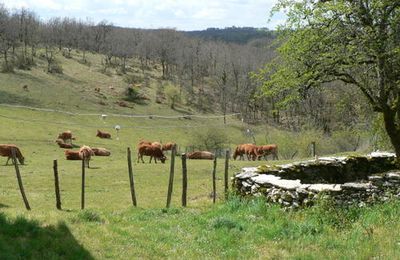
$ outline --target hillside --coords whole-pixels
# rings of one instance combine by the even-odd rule
[[[213,41],[223,41],[229,43],[246,44],[253,40],[260,39],[266,39],[273,40],[276,36],[274,32],[269,30],[265,28],[241,27],[228,27],[223,29],[215,28],[209,28],[205,30],[183,32],[187,35]]]

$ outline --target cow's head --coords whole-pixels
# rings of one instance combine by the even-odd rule
[[[18,157],[18,161],[19,161],[21,165],[24,165],[24,157],[21,155],[22,156]]]
[[[165,163],[165,162],[167,158],[168,157],[164,156],[160,158],[161,162],[164,163]]]

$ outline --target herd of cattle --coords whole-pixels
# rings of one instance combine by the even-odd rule
[[[67,160],[83,160],[89,169],[89,162],[92,156],[109,156],[112,154],[108,149],[99,147],[90,147],[85,145],[81,147],[73,145],[71,140],[75,140],[71,131],[64,131],[58,135],[56,142],[60,148],[68,149],[64,151]],[[257,146],[253,144],[242,144],[237,145],[233,153],[233,159],[236,160],[239,156],[239,159],[244,160],[246,155],[247,160],[260,160],[263,156],[266,160],[268,155],[272,155],[274,159],[278,159],[278,148],[276,144]],[[141,140],[137,147],[137,162],[138,164],[140,159],[144,164],[143,156],[150,156],[149,164],[154,159],[155,164],[159,159],[163,164],[167,158],[164,153],[166,151],[170,151],[177,147],[175,142],[169,142],[165,144]],[[19,148],[13,144],[0,144],[0,156],[8,157],[6,164],[7,165],[12,156],[12,151],[15,150],[15,155],[20,164],[24,164],[24,158]],[[186,154],[188,159],[205,159],[210,160],[214,159],[214,154],[208,151],[195,151]],[[97,130],[97,137],[102,138],[111,139],[111,134]],[[69,150],[78,147],[79,147],[79,150]]]

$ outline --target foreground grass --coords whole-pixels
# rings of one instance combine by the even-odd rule
[[[280,208],[267,206],[262,200],[241,201],[237,198],[231,198],[228,202],[207,208],[137,209],[127,209],[116,211],[96,210],[60,212],[10,213],[0,215],[0,258],[59,258],[71,259],[110,258],[123,259],[142,258],[280,258],[305,258],[310,259],[333,258],[363,259],[374,258],[395,259],[399,258],[400,237],[397,231],[400,227],[400,202],[394,202],[363,209],[354,208],[347,210],[330,208],[324,205],[298,212],[283,212]],[[30,220],[40,218],[40,222]]]

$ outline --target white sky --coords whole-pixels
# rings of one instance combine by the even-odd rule
[[[96,23],[102,20],[106,20],[118,26],[140,28],[175,28],[179,30],[199,30],[211,27],[221,28],[233,26],[242,27],[246,26],[257,27],[265,27],[272,29],[284,21],[284,15],[275,15],[269,23],[269,12],[277,0],[105,0],[0,0],[7,8],[19,8],[24,7],[32,10],[43,19],[47,19],[55,16],[80,18],[83,19],[89,18]]]

